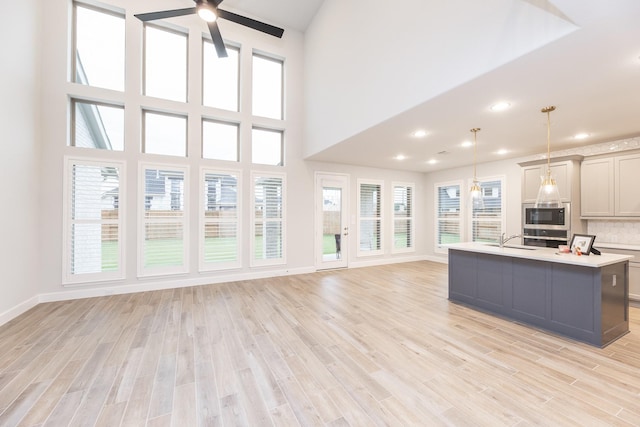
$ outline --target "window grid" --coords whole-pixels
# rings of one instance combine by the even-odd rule
[[[252,138],[236,139],[235,158],[213,155],[211,160],[205,153],[204,128],[200,147],[189,147],[194,141],[189,141],[187,131],[193,129],[189,119],[221,123],[235,127],[237,134],[242,126],[278,136],[277,143],[265,150],[271,156],[263,164],[283,166],[284,162],[284,59],[276,59],[268,53],[254,54],[252,50],[259,47],[246,42],[242,48],[249,49],[250,55],[240,55],[240,47],[227,47],[231,57],[237,57],[229,75],[233,75],[232,83],[225,79],[206,82],[204,77],[205,59],[191,56],[189,34],[195,34],[190,23],[184,27],[147,24],[134,20],[142,31],[143,39],[139,50],[136,44],[131,45],[142,64],[140,80],[129,83],[125,92],[124,29],[126,20],[133,19],[122,10],[108,5],[97,7],[74,2],[70,5],[73,10],[72,29],[74,45],[71,80],[86,86],[70,85],[67,93],[70,104],[69,132],[70,138],[67,142],[71,151],[81,148],[75,136],[78,131],[75,121],[80,109],[93,110],[93,119],[106,121],[106,115],[100,111],[103,107],[112,109],[128,120],[127,129],[140,129],[139,137],[126,132],[123,125],[118,125],[117,137],[108,134],[113,149],[108,148],[107,140],[92,142],[89,146],[104,149],[96,155],[101,159],[117,161],[133,156],[143,159],[138,165],[139,179],[121,182],[121,196],[113,198],[115,207],[126,201],[122,196],[126,187],[135,192],[139,211],[136,223],[137,243],[136,260],[138,277],[189,272],[188,251],[196,248],[194,242],[187,242],[188,199],[196,196],[203,205],[213,202],[198,187],[188,186],[188,169],[214,163],[220,160],[240,162],[240,153],[251,153],[252,146],[241,146],[239,142],[251,144]],[[84,73],[78,50],[77,7],[93,12],[98,12],[108,19],[115,18],[122,26],[121,34],[114,37],[111,31],[105,31],[105,39],[111,41],[118,40],[121,58],[110,62],[122,64],[120,73],[113,73],[107,65],[93,69],[108,71],[106,77],[121,73],[121,82],[116,88],[95,83],[91,73]],[[263,187],[267,201],[280,199],[279,206],[266,208],[268,216],[276,209],[281,217],[246,215],[246,221],[237,213],[237,242],[242,233],[257,235],[266,231],[268,238],[257,258],[252,247],[244,258],[248,266],[285,264],[284,177],[264,172],[261,177],[282,179],[280,189]],[[239,98],[240,91],[254,87],[260,89],[248,99],[254,100],[270,96],[274,103],[270,107],[262,105],[262,113],[239,114],[241,109]],[[150,62],[154,33],[176,41],[178,54],[167,54],[168,44],[155,51],[160,59],[171,57],[171,67]],[[165,176],[162,196],[147,188],[144,168],[160,174],[184,172],[184,176]],[[152,123],[155,117],[165,125],[175,119],[180,120],[176,137],[168,144],[157,143],[157,138],[167,138],[171,132]],[[126,110],[128,100],[139,95],[130,93],[132,88],[141,88],[143,99],[139,112],[132,116]],[[251,70],[253,61],[277,72],[266,75],[266,84],[262,83]],[[157,250],[154,237],[164,234],[183,237],[174,239],[174,244]],[[203,78],[193,82],[188,71],[195,64],[202,66]],[[173,156],[160,165],[150,164],[147,154]],[[231,102],[218,104],[219,88],[228,86]],[[178,78],[170,78],[162,73],[178,63]],[[159,218],[156,209],[161,197],[166,218]],[[201,52],[203,56],[213,45],[202,38]],[[243,163],[244,172],[238,172],[238,178],[244,173],[253,175],[248,161]],[[104,86],[121,93],[110,92],[108,98],[104,98]],[[193,90],[203,95],[197,99],[188,99]],[[89,281],[86,274],[74,279],[79,283]],[[65,242],[65,257],[71,258],[73,254]],[[217,92],[211,100],[211,93],[205,95],[205,86]],[[187,158],[187,153],[201,153],[197,157]],[[256,188],[247,183],[248,190],[256,193]],[[120,265],[121,279],[125,278],[122,263]],[[242,267],[239,248],[237,266]],[[219,269],[224,264],[221,260],[213,269]],[[251,72],[240,74],[241,66]],[[65,180],[69,171],[70,167],[65,167]],[[87,52],[100,52],[97,47]],[[97,55],[96,59],[104,59],[105,55]],[[255,69],[261,74],[261,65]],[[257,201],[249,198],[253,206]],[[218,169],[208,172],[221,173]],[[135,156],[136,151],[143,156]],[[256,226],[264,229],[256,231]],[[125,134],[127,146],[125,151]]]

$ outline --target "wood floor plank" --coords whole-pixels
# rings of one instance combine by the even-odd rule
[[[315,273],[41,304],[0,327],[0,425],[32,427],[47,425],[136,426],[200,425],[205,426],[405,426],[409,425],[486,426],[640,426],[640,307],[629,308],[631,332],[605,348],[596,348],[447,301],[447,266],[423,261],[409,263]]]

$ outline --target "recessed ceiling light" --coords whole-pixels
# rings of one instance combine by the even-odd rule
[[[501,149],[497,151],[497,154],[500,155],[504,155],[508,153],[508,150],[504,149]]]
[[[417,138],[421,138],[426,136],[426,134],[427,134],[425,130],[416,130],[412,135]]]
[[[588,138],[590,135],[587,133],[579,133],[575,135],[574,138],[579,140]]]
[[[508,102],[504,101],[501,101],[492,105],[491,104],[490,110],[496,112],[503,111],[509,108],[512,105]]]
[[[400,161],[406,159],[406,156],[402,155],[404,154],[400,154],[396,156],[395,155],[395,159]]]
[[[438,161],[435,159],[431,159],[427,161],[428,164],[433,165],[437,163]]]
[[[473,142],[469,141],[464,141],[461,145],[463,148],[467,148],[473,146]]]

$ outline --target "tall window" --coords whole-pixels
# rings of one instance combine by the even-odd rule
[[[211,41],[203,40],[203,105],[216,108],[233,111],[239,111],[239,49],[231,46],[226,46],[228,57],[219,59]]]
[[[495,179],[480,180],[480,184],[482,192],[484,205],[483,209],[472,208],[471,217],[471,240],[475,242],[493,242],[498,241],[504,228],[503,217],[503,178],[493,178]]]
[[[64,253],[65,283],[85,282],[109,280],[122,278],[124,274],[123,261],[123,207],[121,203],[124,198],[124,191],[121,187],[121,182],[126,182],[124,178],[124,165],[120,162],[100,162],[78,159],[67,159],[65,186],[67,197],[65,201],[65,236],[67,249]]]
[[[75,34],[74,76],[73,81],[77,83],[120,91],[124,91],[125,59],[125,24],[124,13],[117,13],[100,9],[74,2]]]
[[[145,95],[182,102],[187,102],[187,38],[186,34],[164,29],[146,24],[144,28],[145,42],[145,77],[144,81]]]
[[[283,158],[283,135],[282,131],[254,128],[252,131],[252,162],[255,164],[260,164],[280,166],[284,165]]]
[[[228,268],[236,268],[241,266],[240,259],[240,226],[239,191],[241,187],[239,181],[240,172],[215,171],[204,169],[201,176],[201,210],[202,215],[201,224],[200,270],[214,270]]]
[[[413,210],[414,184],[407,184],[393,183],[393,200],[394,204],[393,213],[393,252],[405,252],[414,250],[414,223],[413,218],[414,214]]]
[[[236,162],[239,161],[239,124],[227,123],[210,120],[202,120],[202,154],[203,158],[210,159],[232,161]]]
[[[383,183],[375,181],[360,181],[358,188],[358,203],[359,219],[358,234],[359,246],[358,255],[374,255],[382,253],[382,195]]]
[[[187,246],[186,238],[187,234],[186,195],[185,191],[187,175],[187,169],[171,166],[142,165],[140,178],[143,188],[141,202],[142,217],[141,222],[139,266],[139,272],[140,276],[159,274],[181,273],[187,271]]]
[[[283,62],[275,59],[256,54],[253,54],[253,82],[252,112],[254,116],[258,116],[281,120],[283,117]]]
[[[120,151],[124,150],[124,109],[121,107],[91,102],[87,102],[78,100],[72,100],[72,131],[71,145],[76,147],[93,148],[108,150]]]
[[[187,118],[183,116],[160,113],[156,113],[148,111],[144,111],[144,139],[143,152],[147,153],[178,156],[185,157],[187,148]]]
[[[284,239],[284,219],[285,206],[284,191],[284,175],[276,174],[268,174],[252,173],[253,188],[252,225],[253,230],[252,249],[252,266],[280,264],[285,263]]]
[[[436,252],[444,245],[451,243],[459,243],[462,239],[461,193],[462,181],[442,184],[436,184],[435,189],[436,205]]]

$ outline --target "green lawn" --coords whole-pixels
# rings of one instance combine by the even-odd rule
[[[145,266],[150,267],[164,265],[182,265],[182,255],[183,248],[181,240],[171,239],[155,239],[146,241],[146,253]],[[232,261],[236,258],[237,242],[235,238],[206,238],[205,243],[205,262]],[[102,246],[102,271],[117,271],[117,241],[103,241]],[[336,254],[335,235],[326,233],[323,237],[323,254]],[[406,234],[396,234],[396,248],[406,247]],[[262,236],[257,236],[256,241],[256,258],[262,259]]]

